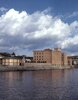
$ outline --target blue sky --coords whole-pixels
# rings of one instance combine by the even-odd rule
[[[0,51],[7,52],[11,52],[15,51],[18,54],[24,54],[31,55],[33,50],[36,49],[52,48],[56,47],[60,47],[65,51],[71,54],[78,54],[78,49],[77,51],[78,45],[78,6],[78,0],[31,0],[33,1],[27,0],[0,0]]]
[[[10,9],[13,8],[20,11],[25,10],[29,13],[32,13],[38,10],[42,11],[47,8],[50,7],[51,7],[56,14],[60,14],[71,13],[75,11],[78,11],[78,0],[31,0],[33,1],[29,0],[0,0],[0,6],[3,7]]]

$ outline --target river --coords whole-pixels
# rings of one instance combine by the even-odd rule
[[[0,100],[78,100],[78,69],[70,69],[68,70],[51,70],[35,71],[29,71],[7,72],[0,72]]]

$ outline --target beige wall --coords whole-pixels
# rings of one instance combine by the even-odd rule
[[[53,49],[55,50],[47,49],[39,51],[35,51],[33,52],[34,58],[33,58],[36,63],[41,62],[51,63],[53,65],[68,65],[68,61],[67,56],[66,54],[62,53],[61,49],[57,48]]]
[[[55,65],[61,65],[62,61],[62,55],[61,50],[55,49],[54,50],[52,53],[52,64]]]
[[[33,54],[34,55],[33,59],[36,63],[40,61],[40,62],[44,61],[43,58],[43,51],[34,51]]]
[[[20,59],[3,59],[2,61],[2,65],[20,65],[21,61]]]
[[[68,65],[68,56],[67,55],[63,53],[62,55],[63,59],[62,57],[63,60],[62,61],[63,63],[61,64],[66,65]]]
[[[68,57],[68,65],[72,66],[72,57]]]
[[[46,63],[52,63],[52,59],[51,61],[52,58],[52,54],[51,56],[52,53],[52,50],[48,49],[45,49],[43,52],[44,55],[43,56],[44,61],[46,61]]]
[[[33,52],[34,58],[33,58],[36,63],[38,62],[42,62],[51,63],[52,55],[51,57],[52,51],[53,50],[47,49],[46,49],[42,51],[35,51]]]

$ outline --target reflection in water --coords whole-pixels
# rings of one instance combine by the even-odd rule
[[[75,69],[71,70],[52,70],[36,71],[30,71],[22,72],[24,71],[18,72],[0,72],[0,100],[78,100],[78,77],[77,79],[78,73],[78,69]]]

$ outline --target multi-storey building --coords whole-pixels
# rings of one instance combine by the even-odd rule
[[[52,50],[50,49],[44,49],[46,50],[37,51],[33,51],[34,58],[33,58],[36,63],[51,63],[51,56]]]
[[[68,65],[67,56],[66,54],[62,53],[61,49],[57,48],[53,49],[55,50],[47,49],[46,49],[39,51],[40,50],[36,51],[33,51],[34,58],[33,56],[33,58],[34,62],[39,63],[51,63],[53,65]]]
[[[68,65],[68,56],[64,53],[62,53],[62,65]]]
[[[52,64],[55,65],[60,65],[62,62],[62,56],[61,49],[57,48],[55,48],[52,52]]]

